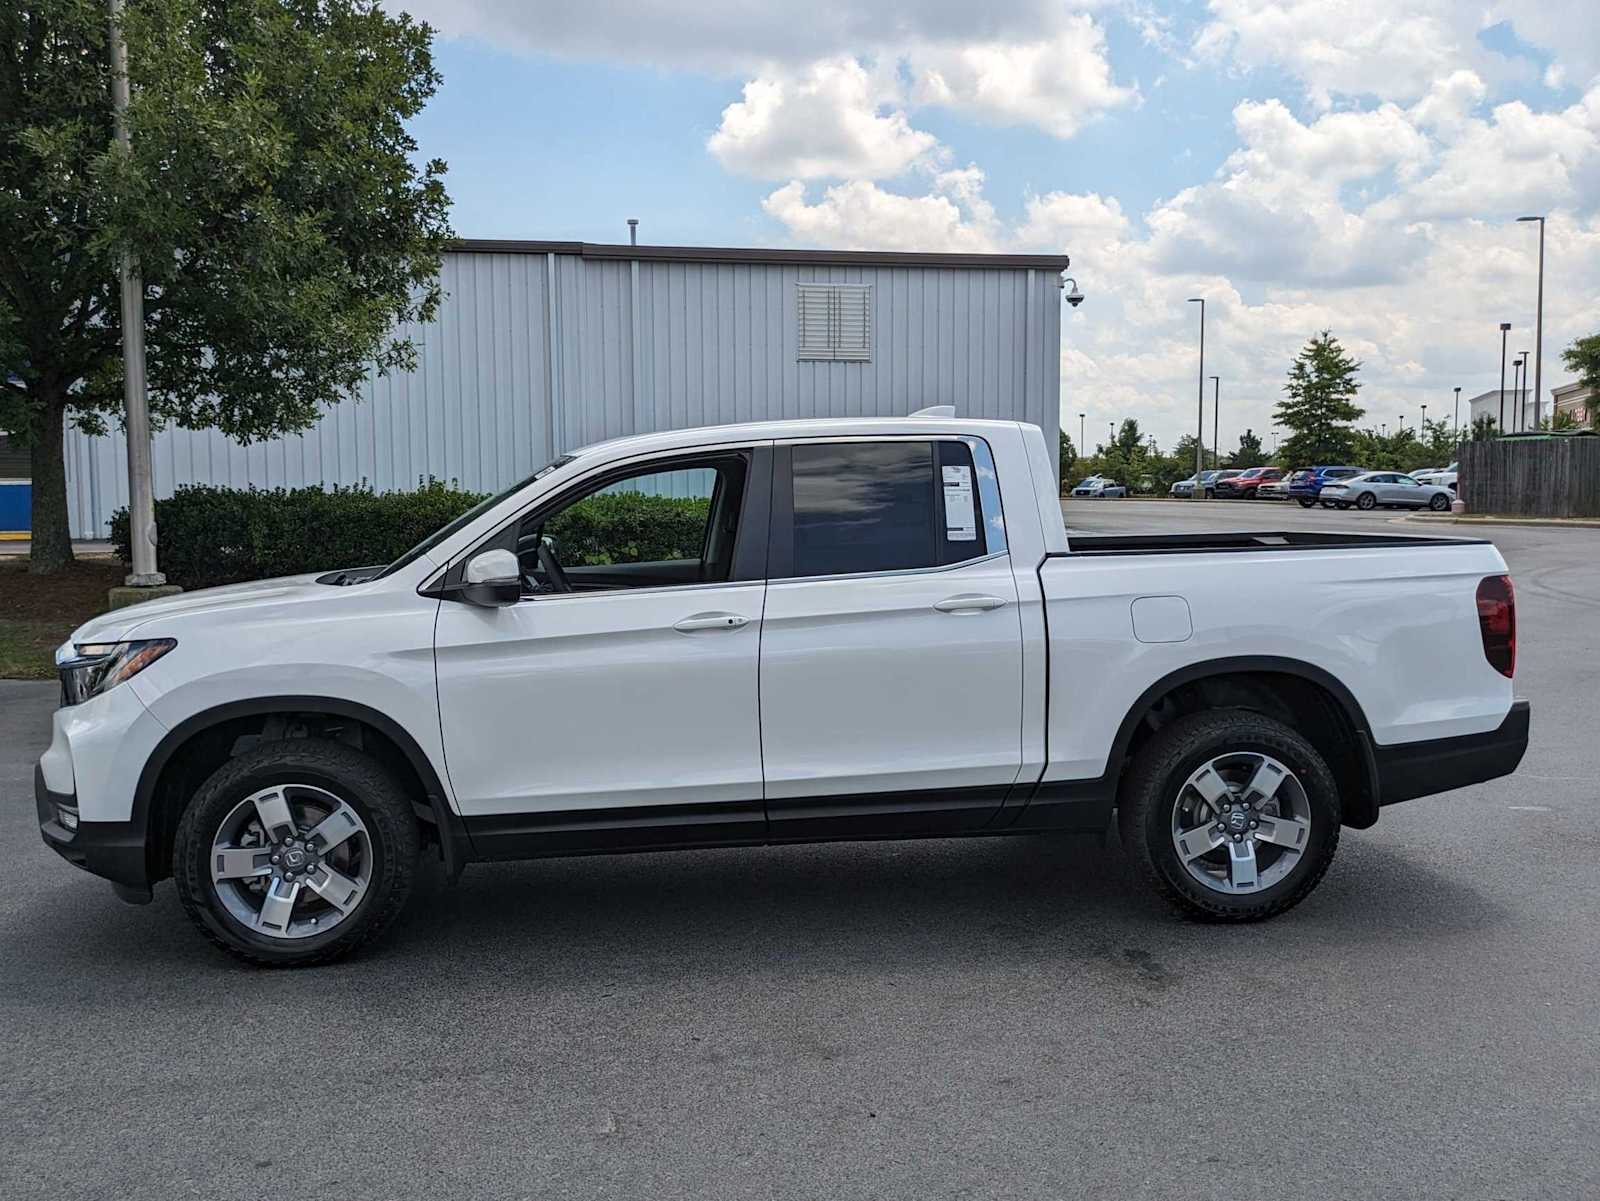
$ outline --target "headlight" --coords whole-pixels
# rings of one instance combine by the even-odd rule
[[[78,704],[102,693],[137,674],[176,646],[174,639],[150,639],[107,643],[83,643],[71,648],[63,647],[57,654],[57,665],[62,684],[62,704],[68,705]]]

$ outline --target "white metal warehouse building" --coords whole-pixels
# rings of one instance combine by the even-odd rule
[[[217,433],[166,429],[154,439],[153,462],[157,497],[189,483],[264,487],[368,483],[379,490],[412,488],[429,476],[478,491],[498,490],[566,451],[597,440],[659,429],[788,417],[902,415],[931,404],[953,404],[962,416],[1027,420],[1052,432],[1059,424],[1060,284],[1068,257],[702,248],[523,241],[462,241],[444,257],[442,280],[446,295],[435,322],[403,329],[420,351],[415,372],[369,377],[356,397],[331,409],[305,434],[242,447]],[[126,457],[121,433],[94,438],[72,430],[65,445],[70,519],[75,538],[105,538],[113,510],[126,504]]]

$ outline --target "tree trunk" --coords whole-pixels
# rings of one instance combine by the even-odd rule
[[[31,574],[45,574],[59,570],[73,562],[64,465],[64,432],[65,400],[51,398],[35,411],[31,425]]]

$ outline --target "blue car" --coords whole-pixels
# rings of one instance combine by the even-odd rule
[[[1311,508],[1318,503],[1323,486],[1330,481],[1349,479],[1364,473],[1364,468],[1351,466],[1317,466],[1294,471],[1289,478],[1287,492],[1288,497],[1295,500],[1304,508]]]

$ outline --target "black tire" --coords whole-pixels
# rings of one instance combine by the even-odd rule
[[[1355,503],[1357,508],[1363,511],[1371,511],[1377,507],[1376,496],[1372,493],[1364,493],[1360,495]]]
[[[185,912],[205,936],[224,951],[258,966],[287,967],[326,963],[347,956],[385,928],[403,908],[412,888],[421,837],[408,796],[378,762],[343,744],[314,739],[297,739],[266,744],[228,761],[201,785],[189,802],[175,832],[174,877]],[[327,933],[292,939],[274,938],[249,929],[225,907],[211,878],[209,856],[219,826],[243,799],[274,784],[302,784],[324,789],[352,807],[366,825],[372,849],[371,879],[355,908]]]
[[[1309,509],[1313,508],[1317,503],[1315,499],[1306,497],[1297,498],[1299,504],[1302,508]]]
[[[1450,507],[1451,501],[1445,494],[1441,493],[1431,497],[1428,508],[1435,512],[1442,512],[1447,511]]]
[[[1138,754],[1120,792],[1118,816],[1122,845],[1134,864],[1160,894],[1186,914],[1205,920],[1228,922],[1256,921],[1273,916],[1298,904],[1317,886],[1333,860],[1340,834],[1341,808],[1337,785],[1328,766],[1310,742],[1292,728],[1272,718],[1246,710],[1223,709],[1189,715],[1158,731]],[[1311,834],[1300,860],[1284,878],[1260,891],[1230,895],[1206,887],[1187,873],[1173,844],[1172,811],[1190,775],[1211,758],[1237,752],[1259,752],[1273,756],[1298,776],[1310,807]]]
[[[1336,502],[1336,508],[1341,511],[1347,510],[1351,507],[1349,502]]]

